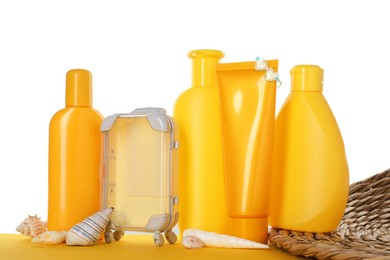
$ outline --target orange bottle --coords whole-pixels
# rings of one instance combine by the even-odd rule
[[[74,225],[96,212],[100,209],[100,182],[99,177],[101,136],[100,129],[103,117],[99,112],[92,108],[92,75],[88,70],[76,69],[68,71],[66,78],[66,107],[55,114],[50,121],[49,134],[49,163],[48,216],[48,230],[68,230]]]

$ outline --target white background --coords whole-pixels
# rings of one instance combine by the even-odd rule
[[[0,111],[1,115],[0,172],[0,233],[14,233],[17,225],[29,214],[36,214],[47,220],[47,190],[48,124],[53,114],[65,105],[65,74],[71,68],[85,68],[93,73],[94,107],[105,116],[145,106],[155,106],[164,107],[170,115],[177,96],[191,85],[191,63],[186,54],[191,50],[207,48],[222,50],[226,55],[221,62],[250,61],[259,55],[269,59],[279,59],[279,75],[284,84],[277,92],[277,111],[290,91],[290,78],[289,71],[294,65],[307,63],[320,65],[325,71],[324,94],[334,113],[344,138],[349,164],[351,182],[358,181],[387,169],[390,165],[388,150],[390,143],[389,74],[390,70],[390,9],[387,1],[302,1],[259,1],[228,1],[197,0],[193,1],[145,0],[139,1],[93,0],[41,1],[0,1]]]

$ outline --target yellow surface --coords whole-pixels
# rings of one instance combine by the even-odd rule
[[[219,59],[223,57],[223,53],[216,50],[197,50],[189,53],[189,56],[192,60],[192,87],[183,92],[178,98],[174,106],[173,115],[179,134],[178,164],[179,168],[179,210],[180,214],[179,221],[179,227],[180,231],[190,228],[195,228],[220,233],[227,233],[227,218],[222,156],[221,132],[219,102],[215,69]]]
[[[224,159],[224,167],[228,213],[230,218],[228,234],[263,243],[267,242],[268,225],[267,221],[269,196],[271,179],[273,137],[275,116],[276,81],[265,81],[265,70],[255,70],[255,62],[240,62],[238,63],[227,63],[217,65],[217,74],[219,85],[219,93],[221,108],[222,136]],[[276,72],[279,64],[277,60],[266,61]]]
[[[173,245],[167,244],[162,247],[155,247],[152,234],[142,235],[126,235],[119,241],[107,244],[103,241],[99,241],[97,245],[81,247],[77,246],[68,246],[64,243],[59,245],[45,245],[30,242],[29,238],[18,234],[0,234],[0,260],[45,259],[61,260],[86,259],[159,259],[200,259],[204,260],[209,259],[222,259],[226,260],[231,259],[243,259],[248,260],[253,259],[260,260],[276,259],[280,260],[299,259],[309,259],[294,256],[283,250],[274,248],[261,250],[253,249],[229,249],[215,248],[187,249],[183,247],[179,241]]]
[[[291,92],[284,103],[276,119],[275,128],[273,171],[273,188],[269,220],[270,226],[286,229],[310,232],[328,232],[336,229],[343,215],[348,197],[349,181],[348,166],[342,137],[333,113],[322,93],[322,83],[323,71],[319,66],[295,66],[291,71],[292,77]]]

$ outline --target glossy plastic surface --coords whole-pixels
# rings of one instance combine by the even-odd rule
[[[91,94],[91,76],[90,72],[83,70],[70,70],[67,75],[67,92],[66,101],[67,107],[57,112],[52,118],[50,122],[49,133],[49,173],[48,216],[48,230],[69,230],[72,226],[86,218],[100,210],[100,182],[99,177],[101,136],[100,131],[100,125],[103,118],[101,114],[91,107],[92,103]],[[75,98],[68,93],[80,94],[82,92],[81,98]],[[89,80],[78,81],[79,77]]]
[[[273,182],[270,221],[270,225],[280,228],[300,231],[315,232],[328,232],[336,229],[343,215],[348,197],[349,177],[348,168],[344,145],[340,131],[332,111],[322,93],[322,83],[323,71],[319,66],[300,65],[293,68],[291,72],[292,76],[292,91],[284,103],[277,117],[275,127],[275,140],[273,166]]]
[[[275,113],[276,81],[265,81],[265,70],[255,70],[255,62],[234,63],[218,64],[217,69],[221,107],[225,177],[228,212],[230,219],[229,234],[264,243],[267,241],[268,225],[267,225],[269,189],[271,182],[271,161]],[[275,61],[268,61],[269,66],[276,71],[279,64]]]
[[[227,221],[226,204],[222,163],[222,152],[219,103],[215,67],[223,56],[223,52],[212,50],[197,50],[189,53],[189,56],[192,60],[193,86],[179,96],[174,106],[173,115],[178,126],[180,147],[179,152],[179,196],[180,200],[179,209],[180,213],[179,224],[180,233],[189,228],[195,228],[222,233],[227,233]]]

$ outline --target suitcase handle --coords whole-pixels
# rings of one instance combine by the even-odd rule
[[[166,114],[166,110],[164,108],[152,107],[145,107],[143,108],[138,108],[131,112],[130,114],[162,114]]]

